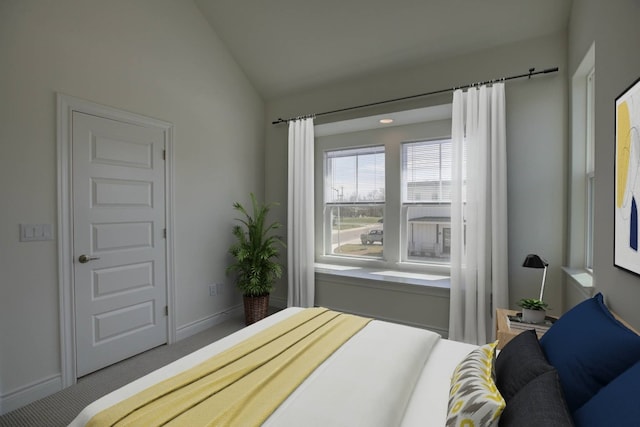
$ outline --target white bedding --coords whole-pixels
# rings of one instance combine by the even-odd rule
[[[476,346],[441,339],[438,334],[425,330],[379,321],[373,321],[346,343],[310,375],[265,422],[264,426],[395,426],[443,426],[446,416],[450,376],[457,363]],[[289,308],[213,343],[135,381],[109,394],[87,406],[70,425],[82,426],[96,413],[162,380],[185,370],[228,348],[254,334],[301,310],[297,308]]]

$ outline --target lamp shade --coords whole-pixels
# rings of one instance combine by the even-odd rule
[[[534,268],[544,268],[549,266],[548,262],[539,256],[535,254],[530,254],[526,256],[526,257],[523,264],[523,267]]]

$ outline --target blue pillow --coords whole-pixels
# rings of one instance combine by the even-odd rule
[[[602,389],[574,413],[574,421],[581,427],[618,426],[629,426],[638,425],[640,418],[640,407],[638,401],[640,394],[640,362],[638,362]]]
[[[572,414],[583,405],[602,388],[640,359],[640,337],[614,318],[603,302],[603,295],[599,293],[593,297],[579,304],[558,319],[540,340],[540,344],[550,364],[557,369],[569,410]]]

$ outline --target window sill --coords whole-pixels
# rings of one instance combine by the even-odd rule
[[[446,275],[429,274],[400,271],[378,268],[349,266],[321,263],[315,263],[315,272],[328,275],[355,278],[381,282],[388,282],[400,284],[428,287],[450,289],[450,278]]]
[[[581,268],[561,267],[569,280],[568,281],[584,295],[588,298],[591,298],[595,292],[595,288],[593,284],[593,277],[591,273],[585,269]]]

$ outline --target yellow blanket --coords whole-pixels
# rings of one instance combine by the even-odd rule
[[[188,370],[151,387],[97,414],[89,421],[88,426],[153,426],[164,425],[187,426],[246,426],[259,425],[305,380],[308,375],[346,341],[366,325],[371,320],[321,308],[311,308],[302,311],[255,335],[233,347]]]

